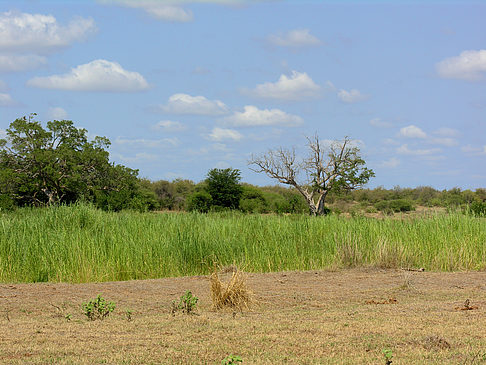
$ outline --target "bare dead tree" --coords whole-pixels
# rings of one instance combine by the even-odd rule
[[[299,162],[296,161],[295,149],[285,149],[281,147],[267,152],[259,156],[252,156],[248,162],[252,170],[259,173],[263,172],[280,183],[292,186],[302,194],[308,204],[311,215],[324,215],[326,211],[324,202],[330,190],[352,190],[360,187],[367,183],[374,174],[372,170],[365,167],[365,161],[361,158],[359,148],[352,145],[351,140],[346,136],[343,141],[334,141],[328,146],[322,145],[317,134],[311,138],[307,137],[307,144],[309,151],[308,157]]]

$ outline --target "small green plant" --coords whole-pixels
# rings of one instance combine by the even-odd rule
[[[196,307],[198,301],[198,297],[194,296],[191,292],[192,291],[185,291],[187,292],[183,295],[182,295],[178,303],[175,301],[172,302],[171,311],[172,314],[174,314],[178,311],[181,311],[186,314],[192,314],[194,311]]]
[[[128,309],[126,309],[125,313],[127,321],[129,322],[132,321],[133,317],[132,319],[132,314],[133,314],[132,310]]]
[[[385,348],[387,349],[383,349],[383,353],[385,360],[385,365],[390,365],[392,362],[393,354],[391,349]]]
[[[98,319],[102,320],[106,317],[112,312],[113,312],[115,308],[115,304],[112,302],[108,302],[99,294],[96,298],[91,300],[88,302],[83,304],[83,309],[84,313],[88,318],[89,320],[93,321]]]
[[[64,316],[64,317],[66,320],[67,321],[71,321],[72,318],[72,314],[69,313]]]
[[[222,365],[227,365],[241,363],[243,362],[242,358],[240,356],[230,355],[228,356],[222,360]]]

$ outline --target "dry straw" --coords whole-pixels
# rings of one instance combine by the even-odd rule
[[[236,268],[232,272],[231,278],[227,284],[221,281],[218,275],[218,271],[214,270],[210,277],[211,292],[213,304],[213,307],[218,310],[226,308],[241,311],[249,308],[253,301],[253,293],[248,287],[246,281],[246,275],[241,271]]]

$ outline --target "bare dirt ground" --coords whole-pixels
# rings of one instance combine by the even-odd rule
[[[227,355],[239,355],[245,364],[386,364],[383,349],[391,349],[393,364],[486,364],[486,272],[436,273],[394,270],[356,269],[356,270],[293,272],[248,275],[248,285],[254,292],[258,303],[250,312],[212,311],[208,277],[171,278],[154,280],[81,284],[0,284],[0,364],[220,364]],[[88,321],[82,310],[82,303],[99,295],[116,303],[116,310],[103,321]],[[171,302],[179,298],[187,289],[200,298],[196,315],[170,314]],[[127,309],[132,312],[130,322],[127,316]]]

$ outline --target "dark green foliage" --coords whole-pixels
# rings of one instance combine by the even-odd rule
[[[406,212],[410,211],[415,210],[415,208],[412,201],[405,199],[394,199],[388,201],[386,200],[378,202],[374,205],[376,209],[377,209],[384,212]]]
[[[263,192],[259,188],[249,185],[243,185],[243,191],[242,196],[240,202],[240,210],[247,213],[267,213],[269,210],[268,205]]]
[[[209,171],[206,180],[207,187],[206,188],[212,199],[212,205],[224,208],[234,209],[238,209],[243,190],[242,186],[240,185],[241,175],[240,170],[231,168],[223,169],[218,169],[216,168]]]
[[[110,163],[107,149],[111,143],[105,137],[96,137],[89,142],[86,129],[77,129],[72,121],[64,120],[47,122],[47,129],[43,128],[40,122],[34,120],[35,113],[27,117],[16,119],[7,130],[7,137],[0,142],[0,206],[9,206],[11,201],[20,206],[30,205],[41,206],[73,203],[79,200],[90,201],[100,208],[117,211],[126,208],[144,210],[155,208],[156,204],[155,196],[149,190],[142,187],[137,177],[139,171]]]
[[[481,202],[479,201],[475,201],[469,206],[469,210],[468,211],[475,216],[484,217],[486,216],[486,201]]]
[[[188,211],[197,211],[203,213],[207,213],[211,209],[212,203],[212,197],[208,192],[204,191],[198,191],[190,195],[188,199],[187,208]]]

